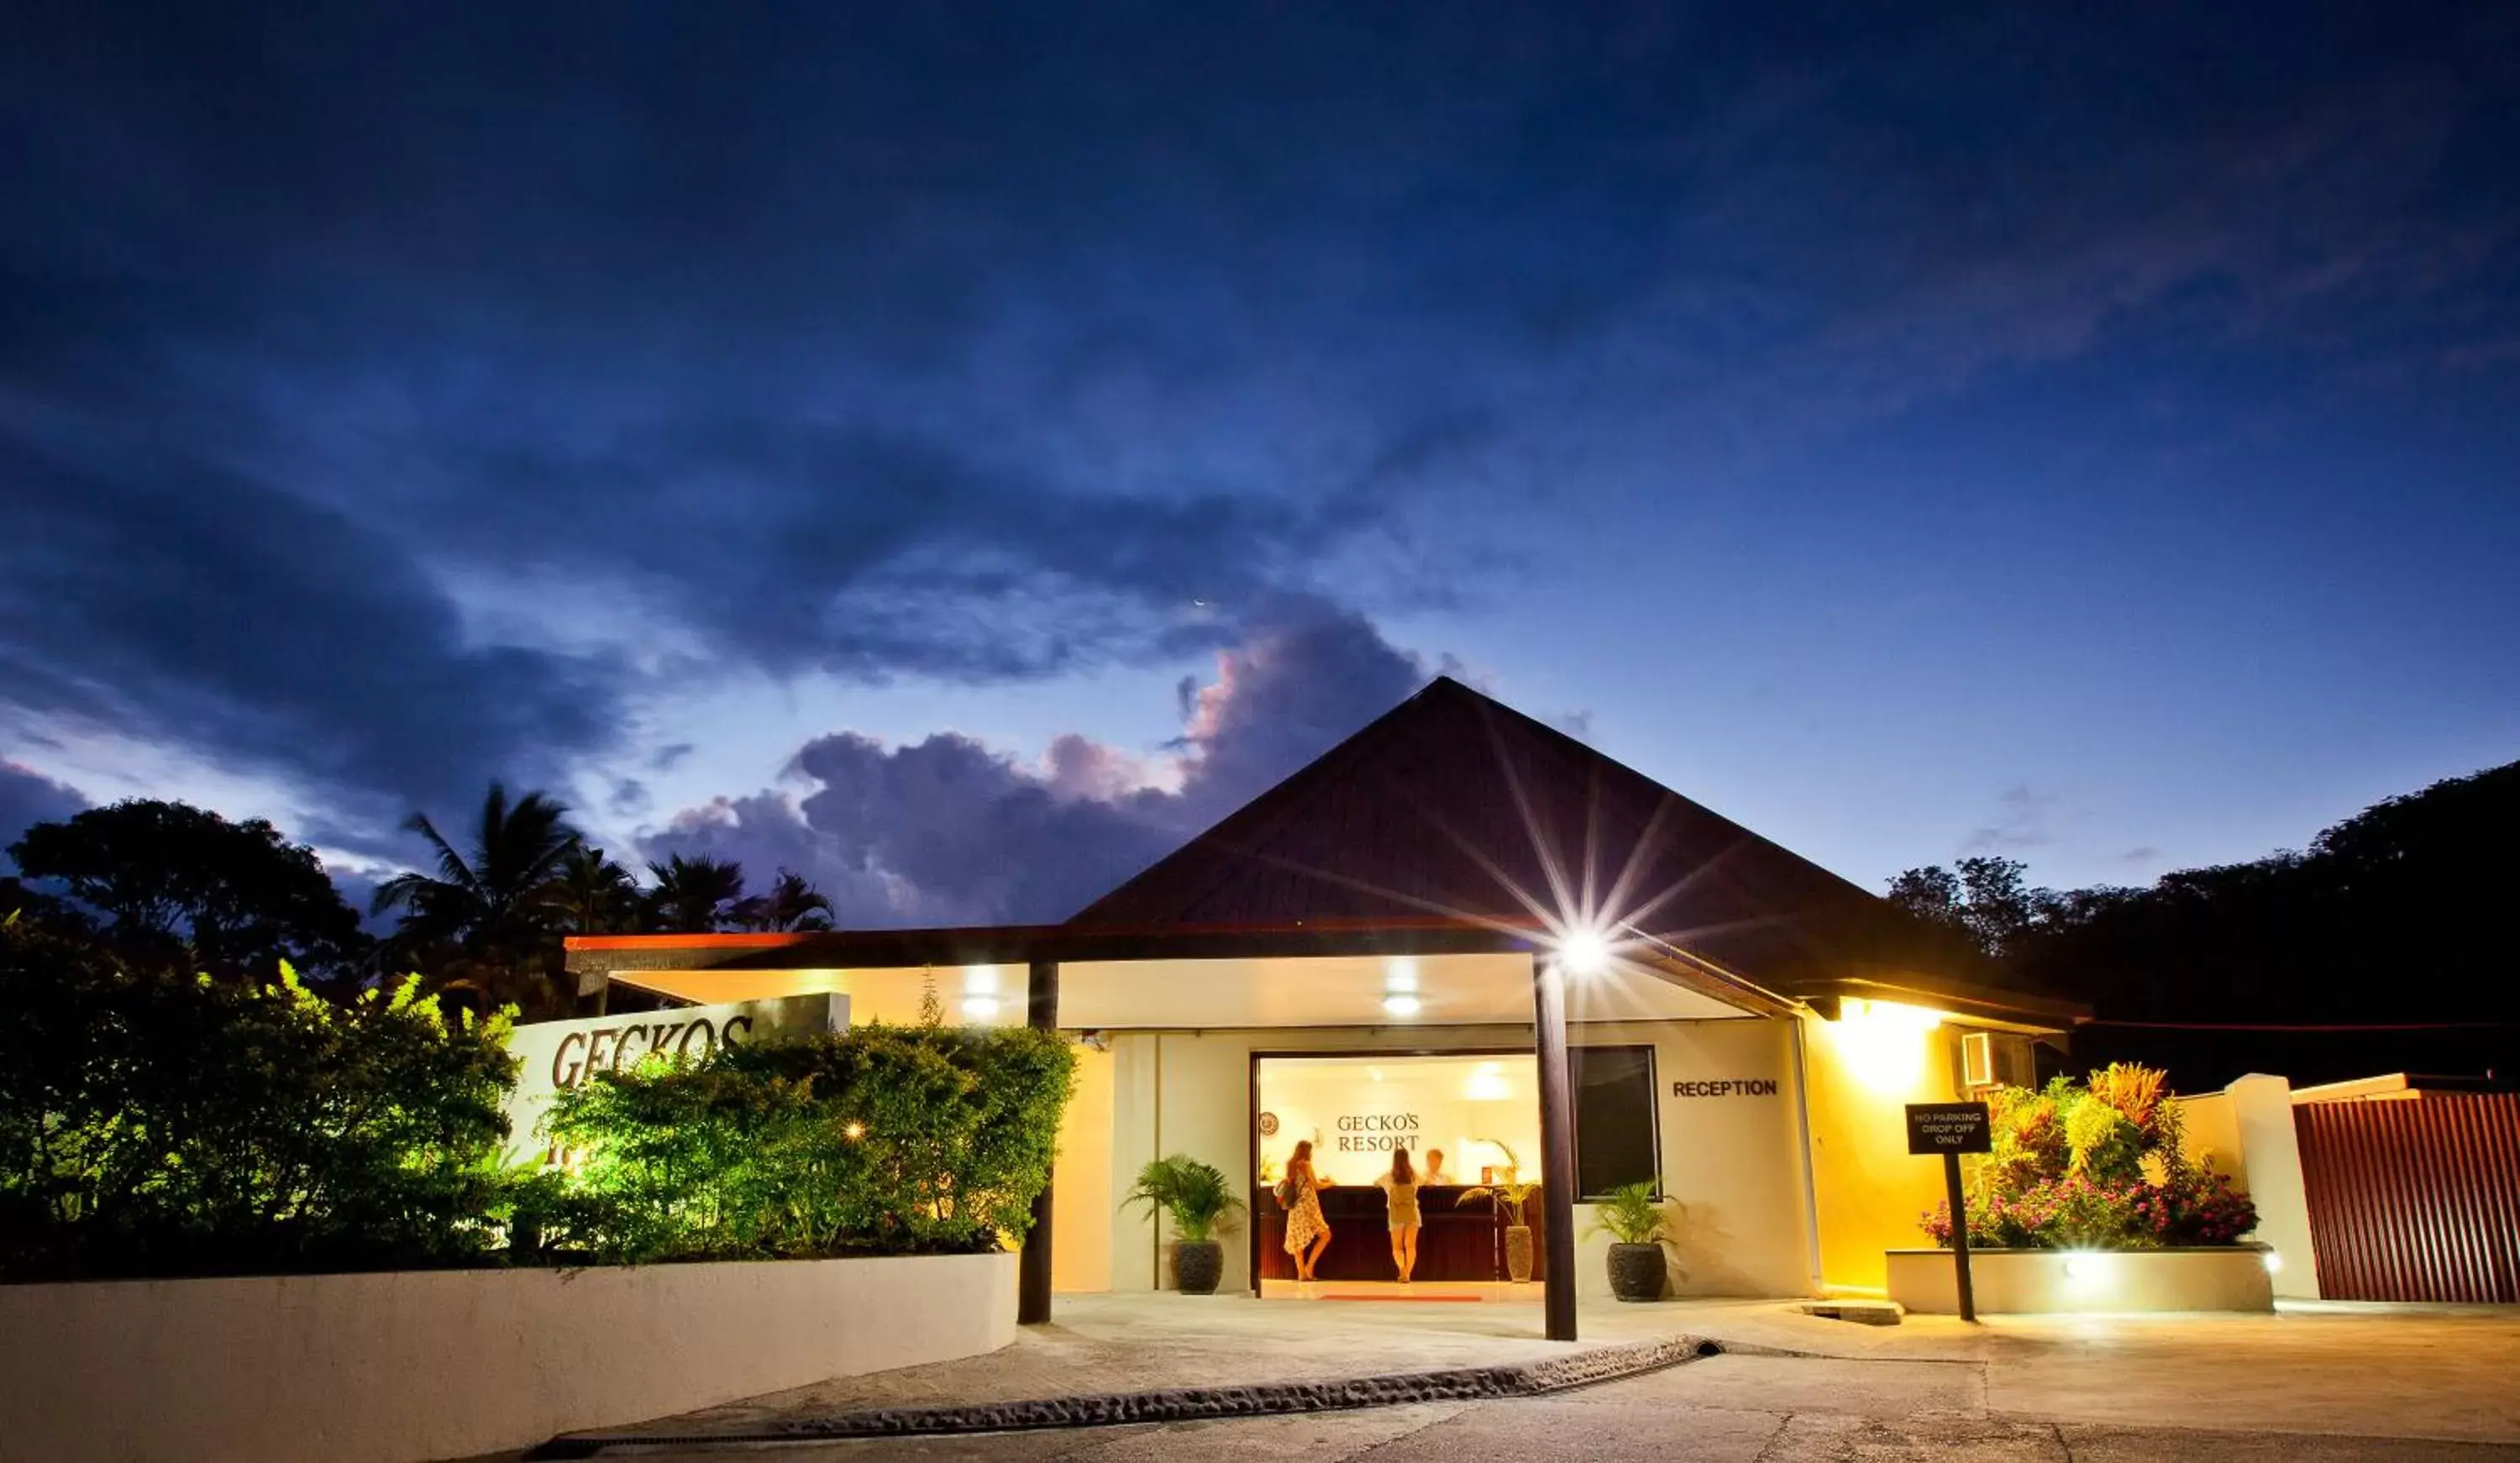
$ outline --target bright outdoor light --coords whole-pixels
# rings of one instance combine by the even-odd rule
[[[852,1121],[844,1126],[842,1130],[845,1138],[852,1141],[862,1139],[866,1131],[865,1125],[860,1122]]]
[[[2271,1250],[2265,1253],[2263,1260],[2266,1270],[2272,1275],[2281,1272],[2282,1267],[2282,1260],[2280,1254]]]
[[[1416,960],[1406,957],[1395,957],[1387,963],[1385,984],[1387,992],[1398,993],[1417,992],[1419,988],[1418,968]]]
[[[962,1003],[963,1013],[968,1021],[989,1021],[997,1016],[1000,1006],[998,999],[991,996],[973,996],[965,998]]]
[[[1926,1072],[1929,1034],[1942,1024],[1940,1012],[1901,1003],[1848,997],[1841,1000],[1839,1019],[1825,1024],[1823,1031],[1848,1070],[1866,1088],[1887,1093],[1914,1090]]]
[[[1383,1009],[1389,1014],[1396,1017],[1414,1017],[1421,1010],[1421,1002],[1416,995],[1395,991],[1385,996],[1382,1002]]]
[[[1608,945],[1598,931],[1580,927],[1569,931],[1558,940],[1558,958],[1561,968],[1568,974],[1580,977],[1598,974],[1606,967],[1609,957]]]

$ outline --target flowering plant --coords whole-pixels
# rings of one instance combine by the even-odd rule
[[[2227,1175],[2210,1172],[2185,1155],[2181,1112],[2155,1071],[2116,1063],[2080,1086],[2060,1078],[2040,1091],[2003,1087],[1991,1094],[1992,1151],[1976,1164],[1968,1214],[1969,1243],[1990,1248],[2118,1249],[2230,1245],[2256,1226],[2255,1208]],[[1950,1246],[1952,1223],[1947,1202],[1921,1216],[1921,1226],[1934,1243]]]

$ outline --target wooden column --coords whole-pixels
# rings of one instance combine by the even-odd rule
[[[1544,1287],[1546,1335],[1552,1341],[1577,1340],[1576,1250],[1572,1209],[1578,1182],[1575,1158],[1572,1099],[1567,1049],[1563,973],[1554,955],[1534,956],[1535,1028],[1540,1108],[1546,1259]]]
[[[1018,1323],[1028,1325],[1048,1324],[1052,1317],[1053,1247],[1053,1189],[1047,1181],[1032,1205],[1031,1224],[1020,1251]],[[1058,965],[1057,961],[1035,959],[1029,963],[1027,990],[1027,1025],[1035,1030],[1057,1031]]]

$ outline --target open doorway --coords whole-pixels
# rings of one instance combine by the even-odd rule
[[[1298,1143],[1310,1141],[1331,1240],[1314,1272],[1323,1282],[1395,1282],[1388,1197],[1375,1180],[1393,1173],[1395,1151],[1407,1152],[1418,1187],[1418,1286],[1495,1286],[1508,1281],[1505,1232],[1509,1213],[1493,1196],[1508,1176],[1542,1183],[1536,1058],[1528,1050],[1429,1053],[1257,1053],[1252,1060],[1255,1219],[1251,1226],[1255,1289],[1268,1296],[1294,1280],[1294,1262],[1283,1246],[1286,1213],[1273,1192]],[[1523,1222],[1537,1227],[1542,1207],[1536,1194],[1523,1206]],[[1482,1186],[1490,1195],[1463,1200],[1466,1193]]]

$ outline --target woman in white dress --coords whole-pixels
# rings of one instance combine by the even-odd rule
[[[1315,1280],[1313,1269],[1330,1242],[1331,1232],[1317,1197],[1320,1183],[1313,1170],[1311,1141],[1298,1141],[1285,1171],[1283,1203],[1287,1213],[1283,1247],[1294,1260],[1299,1283]]]

